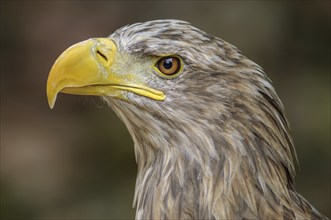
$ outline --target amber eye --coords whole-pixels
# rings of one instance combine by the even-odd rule
[[[181,67],[180,59],[176,57],[162,57],[157,63],[157,67],[160,71],[162,73],[166,75],[173,75],[179,72],[179,71]]]

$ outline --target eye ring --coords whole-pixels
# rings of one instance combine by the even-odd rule
[[[166,56],[168,57],[163,57],[157,61],[156,66],[159,71],[163,74],[169,76],[175,75],[177,73],[181,70],[181,65],[182,67],[181,61],[178,57],[172,56]]]

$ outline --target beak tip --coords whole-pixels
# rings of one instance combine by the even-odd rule
[[[56,101],[57,95],[57,93],[55,93],[55,94],[49,91],[47,91],[47,96],[48,104],[51,110],[52,108],[53,110]]]
[[[48,100],[48,102],[50,109],[53,109],[55,104],[55,99],[54,101]]]

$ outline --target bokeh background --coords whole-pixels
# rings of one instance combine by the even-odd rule
[[[134,217],[135,211],[132,207],[136,170],[132,141],[125,127],[112,111],[97,98],[65,95],[59,96],[55,109],[50,110],[47,103],[45,88],[48,73],[53,63],[60,53],[73,44],[91,37],[100,37],[107,36],[116,29],[129,23],[164,18],[175,18],[189,21],[196,26],[237,46],[244,54],[263,67],[273,81],[275,87],[284,104],[291,127],[300,163],[296,180],[297,190],[322,212],[330,218],[330,35],[330,1],[200,1],[71,1],[1,1],[1,195],[1,219],[129,219]]]

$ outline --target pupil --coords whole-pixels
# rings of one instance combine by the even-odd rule
[[[163,67],[166,69],[171,69],[172,65],[172,58],[169,58],[165,60],[163,64]]]

